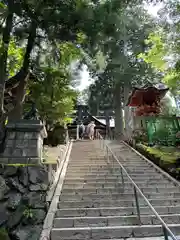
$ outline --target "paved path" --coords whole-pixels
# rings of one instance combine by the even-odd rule
[[[139,201],[141,216],[141,226],[139,223],[132,184],[130,182],[126,176],[124,176],[125,185],[123,189],[119,165],[115,161],[112,165],[112,157],[108,165],[104,150],[100,149],[98,140],[90,141],[85,141],[74,142],[68,166],[59,200],[58,207],[53,224],[53,228],[51,232],[51,240],[71,240],[76,239],[98,240],[134,238],[159,237],[163,235],[161,225],[143,199],[139,196]],[[112,150],[120,160],[127,171],[159,214],[175,234],[179,234],[180,230],[180,191],[178,186],[146,161],[122,143],[108,142]]]

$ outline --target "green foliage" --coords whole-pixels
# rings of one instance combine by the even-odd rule
[[[58,49],[59,47],[59,51],[61,55],[61,60],[60,58],[61,67],[63,63],[65,66],[66,67],[67,66],[74,61],[81,58],[81,49],[77,46],[74,44],[70,42],[67,42],[59,44]],[[84,41],[80,39],[79,41]],[[80,37],[81,39],[81,34]]]
[[[166,55],[168,51],[167,47],[164,43],[162,39],[162,34],[158,33],[151,33],[148,38],[145,42],[148,46],[151,46],[148,51],[148,52],[139,54],[138,57],[143,59],[146,62],[161,71],[165,71],[167,68],[167,63],[164,58]]]
[[[173,93],[176,93],[174,94],[179,95],[180,93],[180,70],[178,69],[179,70],[174,69],[170,69],[165,76],[163,80],[165,83],[166,84],[169,86]]]
[[[33,214],[31,209],[30,208],[26,208],[23,213],[24,217],[28,219],[32,219],[33,218]]]
[[[178,1],[171,1],[171,0],[166,3],[161,11],[161,19],[170,19],[171,21],[163,20],[159,22],[153,32],[149,36],[145,42],[148,47],[148,51],[144,54],[140,54],[139,57],[143,59],[146,63],[150,64],[156,71],[160,71],[164,76],[162,79],[170,88],[175,95],[179,95],[180,91],[180,71],[179,56],[180,52],[179,41],[179,37],[180,21],[178,21],[179,17],[180,10]]]
[[[7,16],[7,9],[6,5],[2,2],[0,2],[0,23],[3,24],[5,19]],[[0,28],[1,30],[1,26],[0,24]]]
[[[143,41],[151,25],[147,14],[142,10],[142,6],[137,6],[142,0],[132,0],[130,4],[126,0],[122,1],[112,0],[99,1],[89,0],[76,0],[70,1],[58,0],[46,1],[40,0],[38,1],[12,1],[12,6],[11,10],[14,15],[13,20],[13,26],[10,33],[12,38],[10,44],[8,54],[8,64],[7,68],[9,77],[15,75],[20,69],[27,72],[30,68],[38,80],[27,83],[31,93],[28,97],[36,102],[36,105],[42,118],[52,122],[69,122],[68,114],[72,112],[74,101],[77,97],[77,93],[71,88],[72,84],[72,77],[69,69],[72,62],[77,61],[81,64],[87,62],[91,67],[91,72],[100,74],[101,82],[96,85],[96,91],[91,95],[96,103],[95,94],[107,94],[106,102],[110,102],[117,82],[121,82],[122,88],[126,83],[135,84],[147,71],[146,64],[139,62],[136,56],[140,52],[144,45]],[[98,99],[99,104],[105,104],[102,97]],[[6,9],[6,6],[1,4],[0,9]]]
[[[133,139],[137,142],[135,143],[144,142],[148,142],[147,132],[143,129],[136,129],[133,133]]]
[[[164,83],[168,85],[173,92],[177,94],[180,89],[178,87],[180,84],[180,72],[178,69],[168,66],[168,61],[167,59],[168,55],[173,55],[171,43],[166,41],[166,39],[162,37],[164,33],[152,33],[151,35],[150,33],[148,40],[146,40],[146,44],[150,44],[151,46],[146,54],[139,54],[139,58],[141,58],[147,63],[152,65],[155,69],[164,73],[164,77],[163,79]]]
[[[58,122],[62,123],[70,120],[67,117],[69,113],[73,110],[74,104],[74,99],[76,99],[77,95],[75,91],[69,87],[68,74],[65,74],[63,70],[51,67],[44,67],[46,68],[42,68],[43,74],[43,79],[38,81],[31,84],[30,89],[32,92],[31,97],[36,103],[36,105],[40,115],[44,120],[49,121],[54,123]]]
[[[22,66],[24,54],[24,50],[25,51],[23,47],[19,47],[16,42],[15,39],[12,38],[9,45],[8,52],[8,64],[7,68],[8,68],[9,77],[11,77],[15,75],[20,69]]]
[[[150,144],[152,143],[157,144],[155,143],[160,144],[164,146],[175,146],[177,142],[177,138],[176,135],[179,130],[178,122],[178,118],[174,117],[164,116],[162,117],[157,117],[159,118],[153,117],[149,117],[146,119],[147,125],[148,139]]]
[[[74,43],[65,41],[67,42],[62,43],[56,42],[55,47],[50,47],[46,52],[40,53],[41,59],[37,62],[36,66],[37,72],[37,76],[38,80],[30,83],[29,88],[31,92],[30,98],[34,101],[41,117],[50,123],[54,123],[58,122],[61,124],[67,124],[72,120],[67,116],[73,111],[74,107],[74,103],[77,98],[78,94],[70,85],[74,85],[74,81],[69,67],[72,62],[78,60],[76,59],[81,59],[81,49],[77,47]],[[79,34],[80,41],[83,41],[83,35]]]

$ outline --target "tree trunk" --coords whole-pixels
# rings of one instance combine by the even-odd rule
[[[122,106],[121,89],[121,87],[119,83],[117,85],[116,83],[114,94],[114,101],[115,117],[115,136],[117,139],[122,138],[123,138],[123,129],[124,129],[123,125],[123,121]]]
[[[21,80],[19,85],[18,86],[17,93],[18,93],[16,97],[16,101],[14,109],[8,114],[8,119],[11,120],[18,120],[22,118],[23,112],[23,104],[25,99],[26,89],[27,82],[29,78],[29,73],[28,73],[25,79]]]
[[[124,133],[126,138],[129,139],[131,134],[130,132],[129,123],[129,116],[130,118],[129,110],[129,106],[126,106],[126,103],[127,105],[130,89],[130,85],[128,84],[127,83],[124,87],[124,115],[125,125],[125,129]]]
[[[3,31],[2,44],[0,51],[0,120],[3,116],[4,112],[4,98],[5,82],[7,78],[7,65],[8,51],[10,39],[11,29],[12,31],[13,14],[11,11],[11,4],[9,5],[8,3],[8,11],[9,13],[6,19],[6,25]]]
[[[106,120],[105,118],[106,122],[106,137],[107,139],[110,138],[110,122],[109,111],[106,110],[105,112],[105,116]]]
[[[98,98],[96,105],[96,115],[94,116],[99,116],[99,100]]]
[[[25,98],[26,91],[25,90],[29,76],[30,57],[32,51],[34,46],[36,35],[36,30],[37,26],[33,21],[31,24],[30,31],[27,44],[26,51],[24,58],[23,65],[20,71],[14,78],[18,77],[19,85],[17,89],[17,93],[15,103],[15,107],[9,114],[9,119],[13,120],[17,120],[22,118],[23,112],[23,105]]]
[[[30,56],[34,46],[36,35],[37,23],[33,21],[32,21],[29,34],[26,50],[25,57],[24,55],[23,68],[22,66],[23,71],[27,73],[28,69],[29,71],[30,60]]]

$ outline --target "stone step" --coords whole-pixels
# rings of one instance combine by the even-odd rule
[[[102,199],[113,200],[123,199],[125,200],[134,199],[134,194],[130,193],[126,193],[122,194],[118,193],[119,194],[109,194],[105,193],[97,194],[78,194],[74,195],[65,193],[67,194],[62,193],[60,196],[60,200],[77,200],[75,201],[84,200],[91,200],[93,201],[97,199],[102,200]],[[146,192],[145,196],[149,199],[150,198],[160,199],[158,198],[168,198],[166,197],[173,198],[180,198],[180,193],[151,193],[147,194]]]
[[[70,166],[69,165],[67,169],[69,170],[76,171],[84,171],[91,170],[93,171],[100,170],[98,171],[103,170],[107,170],[111,169],[118,170],[120,169],[120,166],[118,165],[113,166],[112,164],[107,164],[109,165],[103,165],[105,166],[100,165],[92,167],[93,166],[80,166],[74,167]],[[123,163],[123,166],[129,168],[127,169],[142,170],[146,169],[149,170],[155,170],[152,166],[144,165],[143,164],[139,165],[135,164],[137,165],[124,165]]]
[[[73,180],[71,183],[67,182],[66,181],[63,185],[63,189],[69,189],[86,188],[91,188],[89,189],[96,188],[117,188],[121,186],[122,185],[121,181],[112,183],[106,182],[107,183],[101,182],[76,182],[75,184]],[[158,187],[163,188],[170,188],[175,187],[175,185],[168,183],[161,183],[161,182],[157,184],[157,182],[151,183],[143,183],[145,182],[138,183],[140,182],[136,183],[140,188],[144,188],[149,187],[154,188]],[[129,182],[125,182],[124,185],[127,189],[128,188],[132,187],[132,184]]]
[[[99,171],[95,172],[84,172],[86,171],[78,172],[73,172],[67,171],[67,177],[71,177],[69,176],[75,177],[79,176],[80,177],[84,176],[91,177],[116,177],[121,176],[121,172],[120,170],[117,172],[110,171],[104,172]],[[138,178],[145,178],[149,177],[157,179],[162,179],[163,177],[161,174],[159,177],[159,173],[153,172],[147,172],[145,175],[144,171],[140,173],[141,172],[135,172],[127,171],[131,178],[135,177]],[[128,176],[124,173],[123,175],[127,177]]]
[[[140,226],[118,226],[96,227],[74,228],[53,228],[51,232],[51,240],[79,240],[97,240],[125,238],[136,237],[152,237],[163,236],[162,226],[160,225],[142,225]],[[180,224],[169,224],[169,227],[173,233],[178,234],[180,233]]]
[[[108,226],[123,226],[140,225],[140,223],[138,217],[134,215],[130,216],[115,216],[95,217],[83,217],[55,218],[54,220],[53,227],[55,228],[59,228],[88,227],[94,227],[99,226],[97,227]],[[141,224],[144,225],[157,225],[161,224],[160,222],[155,215],[148,215],[146,216],[142,215],[141,220]],[[170,215],[161,215],[161,217],[166,223],[167,224],[179,224],[180,222],[180,214],[174,214]]]
[[[102,165],[104,166],[111,163],[112,162],[116,163],[118,166],[119,164],[115,159],[113,162],[112,158],[109,158],[109,162],[107,156],[98,156],[98,161],[95,157],[95,159],[84,158],[84,160],[80,158],[80,159],[72,159],[69,163],[69,165],[76,167],[77,166],[88,166],[88,164],[89,162],[91,166]],[[126,163],[135,164],[139,164],[141,163],[149,165],[151,164],[147,162],[143,159],[138,158],[136,157],[132,157],[132,159],[127,159],[125,156],[125,159],[122,159],[122,157],[119,157],[120,164],[121,163],[123,163],[128,164]],[[72,157],[74,158],[74,156]]]
[[[76,183],[74,184],[78,183],[76,184],[82,183],[93,184],[97,183],[102,184],[114,184],[118,182],[121,182],[121,177],[117,178],[103,178],[89,179],[85,180],[87,179],[80,177],[82,178],[65,178],[64,183],[65,184],[69,184]],[[145,180],[140,179],[136,180],[136,184],[157,184],[157,181],[156,179],[149,179]],[[162,180],[158,182],[158,186],[160,184],[167,184],[172,183],[169,180],[163,179]],[[125,178],[124,177],[125,184],[129,184],[131,183],[129,179]]]
[[[110,169],[104,170],[106,169],[102,169],[100,170],[68,170],[67,173],[70,174],[93,174],[91,175],[96,174],[100,175],[113,174],[118,174],[120,171],[120,169],[119,169],[115,171],[112,170],[114,169]],[[143,175],[150,174],[148,175],[152,174],[155,175],[160,173],[154,170],[143,169],[141,170],[132,171],[128,169],[127,170],[128,173],[132,172],[130,173],[134,174]]]
[[[162,175],[158,174],[154,175],[149,174],[148,176],[148,174],[144,175],[130,174],[131,179],[132,178],[140,179],[144,179],[161,180],[165,179],[167,180],[167,178],[166,178]],[[116,179],[121,177],[121,174],[116,174],[108,173],[110,174],[105,176],[103,173],[103,175],[95,174],[91,175],[93,174],[84,175],[86,176],[85,177],[92,179],[91,178],[95,179],[99,178],[98,179],[102,178],[101,179],[105,178],[112,179]],[[79,178],[83,178],[84,176],[80,176],[77,174],[73,176],[67,172],[66,178],[64,179],[74,178],[78,179]],[[124,179],[128,179],[127,175],[125,174],[123,174]]]
[[[120,181],[119,183],[111,184],[108,183],[93,185],[86,183],[82,184],[72,185],[64,184],[63,186],[63,190],[74,190],[78,191],[78,190],[82,191],[83,189],[86,190],[102,190],[102,189],[106,191],[107,189],[107,191],[123,189],[127,190],[129,189],[130,191],[133,187],[133,185],[129,183],[124,184],[124,186]],[[175,192],[180,192],[180,190],[178,187],[171,185],[170,184],[165,186],[165,187],[158,184],[156,185],[148,185],[148,186],[144,184],[143,186],[142,184],[138,186],[141,188],[139,189],[153,191],[159,191],[157,190],[164,192],[173,190]]]
[[[89,164],[81,166],[73,165],[75,166],[68,165],[68,168],[66,169],[77,170],[95,170],[99,169],[99,170],[103,169],[107,169],[112,168],[112,165],[111,164],[101,165],[94,165],[87,163]],[[131,164],[131,163],[127,165],[123,164],[124,168],[126,165],[126,167],[134,169],[148,169],[146,168],[154,169],[153,166],[146,164],[145,164],[142,162],[138,164]],[[119,165],[115,165],[114,168],[115,169],[119,169],[120,167]]]
[[[92,174],[88,173],[90,174],[81,173],[83,174],[77,173],[73,173],[73,174],[69,172],[67,172],[66,179],[69,178],[76,178],[85,177],[89,179],[100,178],[120,178],[121,176],[120,172],[119,174],[107,173],[109,174],[105,173]],[[146,173],[148,174],[130,174],[130,177],[133,179],[152,179],[159,180],[165,178],[161,175],[157,174],[150,174]],[[127,179],[127,177],[124,173],[124,177],[126,177]]]
[[[104,166],[111,165],[109,164],[113,163],[117,166],[119,166],[119,164],[118,162],[114,160],[114,161],[110,158],[109,157],[109,162],[106,156],[105,158],[101,159],[98,158],[98,161],[96,158],[95,160],[89,159],[88,158],[83,160],[77,161],[79,160],[73,160],[69,162],[68,166],[71,166],[76,168],[78,166],[83,167],[87,167]],[[143,165],[149,166],[152,166],[151,163],[147,162],[143,159],[126,159],[124,160],[119,158],[120,163],[122,164],[135,165],[140,165],[141,167],[141,163]]]
[[[91,200],[71,201],[61,201],[58,203],[58,207],[61,208],[88,208],[109,207],[128,207],[137,206],[135,205],[135,201],[134,199],[128,200],[108,200],[104,199],[100,201],[94,201],[92,202]],[[167,198],[162,198],[160,199],[149,199],[150,203],[155,207],[156,206],[173,206],[180,205],[180,198],[174,199],[176,198],[172,198],[166,199]],[[142,206],[147,206],[147,203],[141,198],[139,198],[139,205]]]
[[[164,240],[165,239],[164,236],[160,236],[158,237],[145,237],[141,238],[143,237],[140,238],[136,237],[138,238],[134,237],[126,238],[126,240]],[[180,239],[180,235],[176,235],[176,239]],[[114,240],[123,240],[119,238],[118,238],[114,238]],[[106,238],[105,238],[102,240],[110,240]]]
[[[99,194],[104,193],[132,193],[134,192],[133,187],[127,188],[126,185],[123,189],[123,186],[118,186],[120,187],[112,188],[94,188],[96,187],[90,188],[86,187],[82,188],[75,188],[69,189],[71,188],[64,188],[63,186],[62,193],[65,194],[86,194],[95,193]],[[158,187],[147,187],[141,188],[141,191],[144,193],[150,194],[151,193],[176,193],[174,192],[180,193],[179,189],[175,187],[165,188],[161,188],[157,186]]]
[[[124,215],[128,216],[129,215],[136,215],[137,213],[136,207],[103,207],[101,208],[70,208],[64,209],[66,208],[60,209],[58,209],[56,213],[56,217],[80,217],[91,216],[95,217],[104,216],[115,216],[120,215],[118,216]],[[176,205],[178,206],[168,206],[170,207],[164,206],[158,206],[156,207],[156,211],[160,214],[178,214],[176,213],[180,212],[180,205]],[[143,206],[140,209],[140,213],[143,215],[150,215],[152,214],[152,210],[149,207]]]
[[[107,153],[98,149],[97,141],[88,141],[88,143],[78,142],[74,144],[63,185],[59,199],[58,208],[55,215],[53,228],[51,232],[51,240],[96,240],[119,239],[130,238],[134,240],[133,238],[156,237],[163,235],[161,224],[154,215],[152,211],[142,197],[138,193],[138,198],[141,216],[141,226],[138,219],[135,198],[131,182],[125,174],[123,174],[125,184],[123,190],[122,183],[121,169],[118,162],[110,157],[109,164],[105,155]],[[180,189],[176,186],[168,179],[136,154],[125,146],[121,147],[122,143],[118,143],[113,150],[129,174],[145,195],[158,213],[162,216],[163,220],[167,223],[175,234],[180,233]]]
[[[118,169],[121,166],[118,163],[110,161],[109,163],[107,162],[100,162],[96,163],[90,162],[86,161],[88,162],[80,162],[79,164],[77,163],[74,164],[70,162],[68,165],[68,169],[70,168],[74,170],[79,169],[91,169],[96,170],[97,168],[101,169],[111,168],[113,167]],[[132,161],[133,162],[128,162],[128,165],[127,162],[120,161],[123,166],[126,167],[135,167],[135,168],[137,167],[141,169],[142,168],[149,168],[153,169],[153,166],[150,164],[146,163],[143,161],[136,162]]]
[[[151,237],[143,238],[143,240],[164,240],[164,236],[159,237],[161,236],[157,237]],[[126,240],[142,240],[142,238],[129,238]],[[180,235],[176,235],[176,238],[179,239],[180,239]],[[116,239],[118,238],[114,239],[115,240],[123,240],[121,239]],[[106,240],[108,239],[104,239],[102,240]]]

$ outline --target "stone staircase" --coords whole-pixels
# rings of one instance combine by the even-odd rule
[[[79,240],[99,240],[133,238],[144,238],[146,237],[154,239],[160,239],[163,233],[161,224],[142,197],[138,195],[141,217],[141,224],[139,221],[132,184],[127,176],[123,175],[125,184],[123,188],[119,165],[115,162],[109,165],[105,156],[105,152],[100,149],[98,140],[92,141],[84,141],[80,142],[75,142],[72,149],[71,155],[58,205],[58,209],[56,213],[51,232],[51,240]],[[178,186],[147,162],[129,148],[122,143],[108,142],[112,150],[120,160],[127,171],[149,201],[175,235],[180,234],[180,191]],[[114,162],[113,161],[110,154],[110,163]]]

